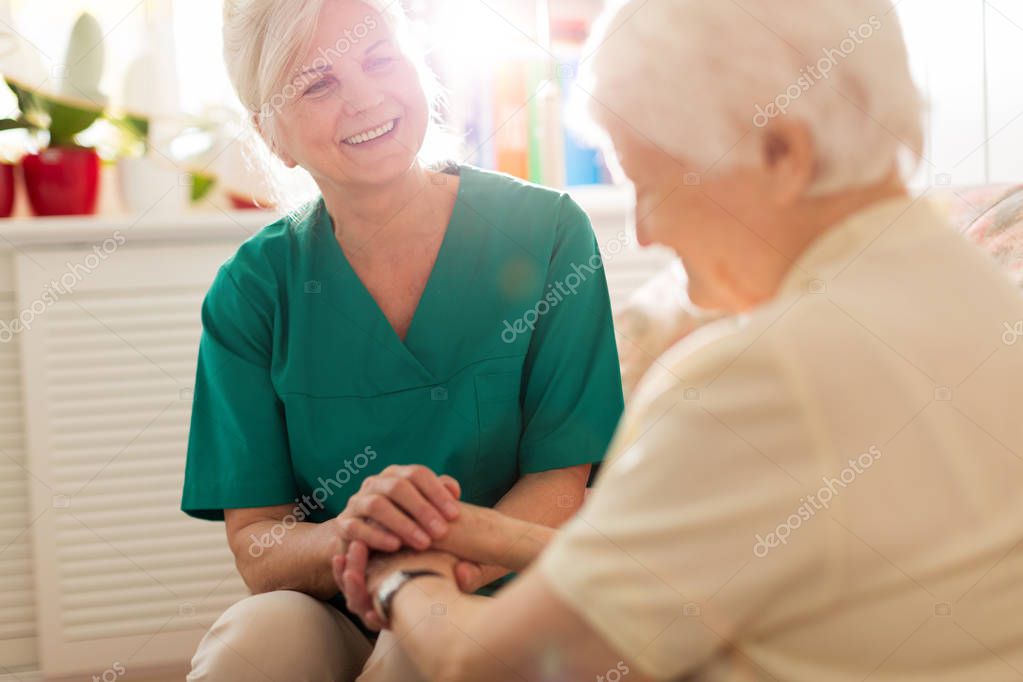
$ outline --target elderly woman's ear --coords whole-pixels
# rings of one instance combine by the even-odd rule
[[[250,120],[253,126],[275,156],[281,160],[288,169],[297,167],[297,162],[292,158],[283,150],[278,141],[268,134],[266,127],[263,123],[259,112],[252,112]]]
[[[807,124],[797,119],[778,117],[762,130],[758,141],[760,161],[769,193],[775,205],[781,207],[788,206],[800,200],[812,184],[817,173],[817,154],[812,132]]]

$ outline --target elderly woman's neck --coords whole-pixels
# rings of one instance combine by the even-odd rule
[[[873,185],[844,191],[840,193],[804,199],[797,208],[797,217],[803,225],[804,238],[808,241],[799,249],[799,256],[814,241],[824,233],[838,226],[854,215],[884,201],[908,197],[908,190],[899,176],[895,174],[881,182]]]
[[[765,251],[760,266],[749,268],[749,278],[743,285],[734,287],[729,301],[722,301],[729,312],[737,313],[746,312],[774,298],[791,270],[807,250],[819,239],[857,214],[877,204],[888,200],[908,197],[908,190],[898,175],[893,175],[880,183],[824,196],[804,198],[779,215],[772,235],[763,235],[773,246]]]

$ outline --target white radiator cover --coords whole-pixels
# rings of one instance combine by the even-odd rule
[[[22,385],[19,361],[20,339],[15,336],[5,343],[6,337],[0,337],[0,665],[8,669],[32,664],[36,658],[36,617],[33,575],[31,520],[29,505],[29,482],[31,478],[26,467],[26,455],[23,432]],[[12,268],[0,266],[0,322],[9,321],[17,315]]]
[[[129,669],[186,661],[204,632],[223,609],[246,594],[225,541],[223,526],[190,520],[178,510],[199,335],[201,300],[217,269],[237,245],[178,247],[136,246],[122,246],[34,319],[31,329],[21,334],[21,353],[26,382],[25,421],[30,469],[43,483],[33,487],[31,535],[35,545],[35,581],[40,662],[47,675],[106,670],[117,662]],[[18,309],[29,310],[49,283],[68,271],[68,265],[88,264],[89,247],[16,254]]]

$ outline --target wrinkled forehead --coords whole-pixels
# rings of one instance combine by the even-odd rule
[[[322,71],[348,59],[359,60],[369,52],[398,45],[389,20],[370,4],[357,0],[327,0],[320,11],[315,30],[304,53],[291,72],[294,77],[308,70]]]

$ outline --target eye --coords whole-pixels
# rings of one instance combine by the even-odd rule
[[[314,96],[326,92],[333,83],[334,79],[330,77],[324,77],[314,83],[307,88],[304,94]]]

